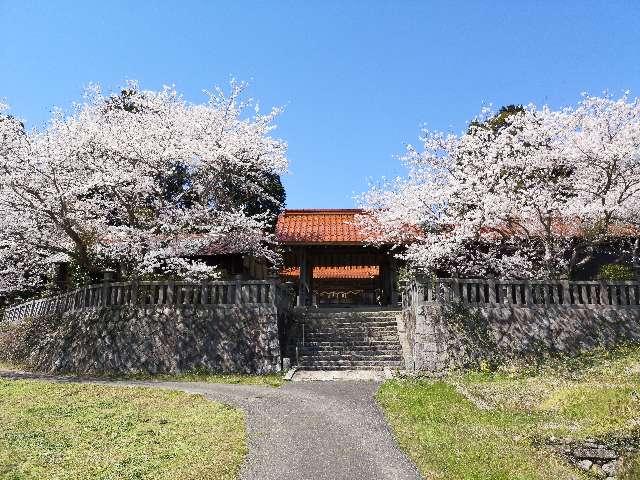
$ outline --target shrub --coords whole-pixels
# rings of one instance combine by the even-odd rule
[[[630,266],[622,264],[609,263],[601,266],[598,273],[600,278],[606,280],[618,281],[627,280],[631,280],[635,279],[635,272]]]
[[[443,319],[454,338],[453,342],[461,346],[464,357],[462,367],[489,371],[495,369],[502,359],[487,317],[482,315],[478,310],[472,311],[461,303],[456,302],[445,306],[442,311]]]
[[[12,323],[4,322],[0,323],[0,362],[4,362],[17,365],[28,365],[31,353],[40,345],[43,338],[51,329],[50,319],[43,317],[33,317],[24,319],[20,322]]]

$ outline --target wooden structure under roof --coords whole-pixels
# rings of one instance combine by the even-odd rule
[[[277,241],[284,247],[284,267],[280,274],[286,279],[294,282],[298,290],[298,306],[323,305],[395,305],[397,301],[396,287],[397,263],[386,247],[377,247],[370,244],[356,223],[356,216],[363,213],[360,209],[307,209],[301,210],[285,210],[278,219],[276,230]]]

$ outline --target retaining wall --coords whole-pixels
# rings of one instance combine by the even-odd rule
[[[502,359],[519,359],[551,353],[574,354],[597,347],[610,347],[621,344],[640,341],[640,306],[638,302],[638,286],[633,285],[633,295],[634,301],[616,305],[598,304],[565,304],[561,303],[521,304],[470,302],[462,297],[455,298],[430,296],[421,292],[411,298],[405,297],[402,319],[407,342],[405,349],[407,369],[435,374],[473,364],[492,355]],[[486,338],[479,342],[476,334],[483,329],[486,333]],[[465,317],[466,326],[460,324],[460,317]],[[476,330],[469,332],[469,325],[475,326]],[[630,293],[632,287],[625,286]]]
[[[31,346],[26,363],[35,370],[49,372],[71,372],[85,374],[108,373],[175,373],[203,369],[210,371],[248,373],[269,373],[280,371],[280,347],[278,335],[278,312],[275,305],[219,305],[206,307],[193,305],[173,306],[140,306],[106,307],[70,312],[23,320],[27,322],[37,320],[39,328],[33,329],[40,338],[27,340]]]

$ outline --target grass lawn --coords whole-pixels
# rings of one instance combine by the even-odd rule
[[[239,374],[226,374],[195,370],[196,371],[177,374],[148,374],[144,373],[115,375],[93,376],[94,378],[98,378],[118,380],[142,380],[196,382],[236,384],[279,387],[285,382],[282,374],[267,374],[261,375]],[[12,364],[0,361],[0,370],[11,371],[29,371],[26,367]]]
[[[535,368],[505,369],[495,373],[472,373],[464,375],[452,375],[441,380],[396,380],[385,383],[376,396],[393,428],[400,445],[416,463],[426,478],[460,479],[469,480],[561,479],[592,478],[574,468],[544,446],[544,441],[552,436],[579,440],[589,438],[608,440],[623,438],[640,440],[640,348],[619,348],[611,352],[598,351],[575,359],[555,360]],[[627,471],[621,478],[640,479],[640,457],[627,461]]]
[[[236,384],[251,385],[279,387],[286,382],[281,374],[267,374],[261,375],[239,374],[224,374],[195,371],[195,372],[175,374],[142,374],[120,375],[108,378],[118,379],[141,380],[170,381],[195,382]]]
[[[247,450],[244,414],[239,410],[206,400],[200,396],[158,389],[51,383],[38,381],[0,381],[0,478],[8,480],[27,479],[182,479],[236,479]]]

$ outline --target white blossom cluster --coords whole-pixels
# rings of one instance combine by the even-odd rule
[[[19,121],[7,115],[7,105],[0,106],[0,290],[11,291],[30,286],[56,260],[67,259],[89,271],[103,265],[120,265],[128,276],[137,276],[159,272],[191,278],[216,275],[216,270],[193,258],[206,253],[247,253],[274,261],[273,238],[266,232],[267,215],[247,213],[244,208],[231,200],[236,187],[246,195],[273,200],[259,179],[266,174],[277,175],[287,172],[286,143],[270,136],[280,108],[261,115],[257,107],[249,116],[245,115],[252,102],[242,100],[244,84],[232,82],[229,95],[218,89],[202,104],[189,104],[172,88],[166,87],[160,91],[142,91],[135,82],[129,82],[120,94],[104,95],[96,85],[89,88],[82,103],[76,105],[70,115],[56,110],[47,128],[27,132]]]
[[[472,123],[466,133],[459,135],[423,131],[421,152],[410,146],[403,158],[408,168],[407,176],[371,189],[360,198],[367,213],[358,220],[376,241],[406,246],[403,256],[416,267],[429,271],[446,270],[450,273],[467,276],[493,274],[511,277],[543,277],[567,275],[588,251],[612,236],[638,237],[640,224],[640,100],[630,99],[628,93],[617,99],[607,94],[600,97],[584,95],[576,107],[557,110],[529,105],[505,117],[502,125],[494,128],[496,116],[484,117]]]

